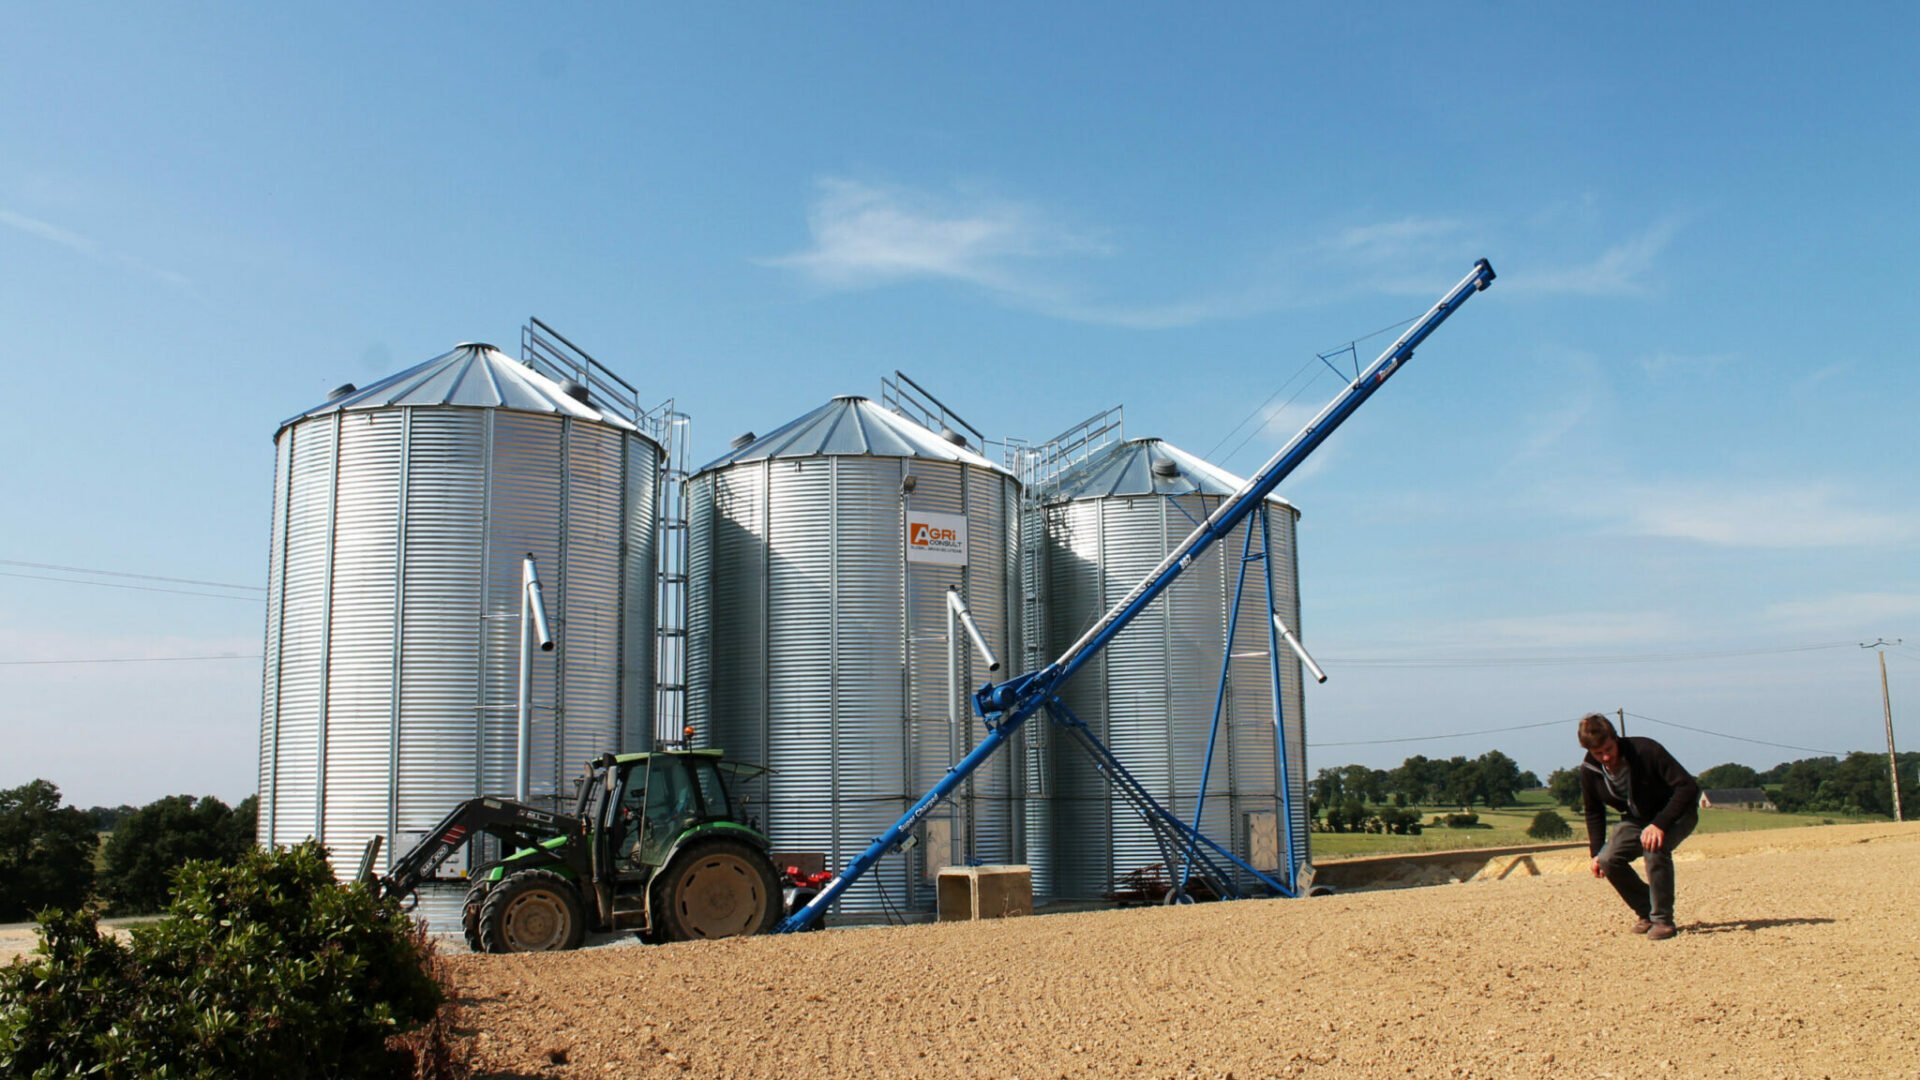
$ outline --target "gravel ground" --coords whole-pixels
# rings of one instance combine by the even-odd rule
[[[1694,836],[1677,857],[1679,937],[1657,944],[1628,932],[1632,916],[1578,853],[1536,859],[1539,875],[1290,901],[1258,901],[643,947],[623,944],[548,956],[448,956],[470,1054],[483,1077],[1054,1077],[1161,1076],[1920,1077],[1920,824],[1886,824]]]

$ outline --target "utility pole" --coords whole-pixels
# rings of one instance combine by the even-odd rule
[[[1619,720],[1619,734],[1624,737],[1627,733],[1627,728],[1625,718],[1624,708],[1618,708],[1617,713]]]
[[[1892,803],[1896,822],[1903,821],[1897,758],[1896,754],[1884,648],[1890,644],[1900,644],[1903,639],[1895,639],[1892,643],[1881,637],[1873,643],[1861,643],[1862,648],[1877,649],[1882,691],[1888,754],[1889,754]]]

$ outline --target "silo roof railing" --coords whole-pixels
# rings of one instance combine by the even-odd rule
[[[448,352],[364,387],[338,396],[283,421],[282,428],[305,418],[337,412],[402,407],[435,406],[497,408],[577,417],[631,430],[640,430],[632,419],[580,400],[568,393],[558,381],[484,343],[461,343]]]
[[[959,445],[911,420],[860,396],[842,395],[703,466],[699,473],[746,461],[842,455],[913,458],[964,463],[1003,472],[1009,471],[968,446]]]
[[[1240,477],[1158,438],[1141,438],[1124,441],[1061,474],[1044,499],[1048,503],[1104,498],[1198,494],[1226,497],[1236,494],[1244,482]],[[1269,502],[1290,506],[1284,498],[1274,494],[1267,496]]]

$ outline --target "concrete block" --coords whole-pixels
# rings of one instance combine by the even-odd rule
[[[944,867],[939,872],[936,892],[938,921],[981,920],[1033,914],[1033,898],[1030,866],[1024,865]]]

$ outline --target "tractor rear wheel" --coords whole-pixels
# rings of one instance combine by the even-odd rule
[[[585,915],[577,889],[568,879],[548,870],[523,870],[504,879],[489,890],[479,912],[479,937],[486,952],[495,953],[571,950],[580,946],[585,934]]]
[[[490,880],[482,880],[473,884],[465,896],[462,908],[462,922],[464,937],[471,952],[484,952],[479,930],[482,907],[487,895],[495,883]]]
[[[773,928],[782,907],[782,893],[773,868],[765,854],[743,841],[721,838],[696,841],[681,851],[661,874],[654,894],[657,916],[654,922],[669,942],[765,933]]]

